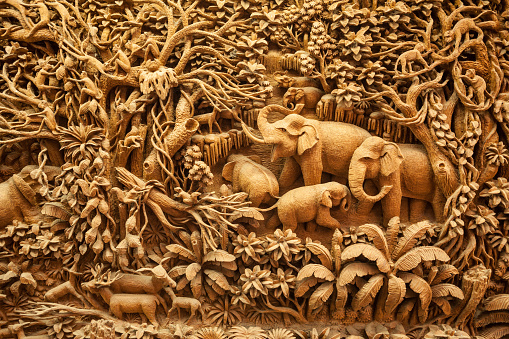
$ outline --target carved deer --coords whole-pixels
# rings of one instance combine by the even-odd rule
[[[158,328],[159,324],[156,318],[156,312],[157,306],[161,304],[162,299],[159,295],[149,294],[135,294],[121,293],[117,294],[113,292],[111,286],[115,281],[119,281],[124,275],[116,273],[112,279],[111,272],[108,272],[106,280],[104,280],[104,275],[98,279],[94,279],[86,283],[82,283],[82,287],[95,294],[99,294],[109,306],[111,313],[121,320],[123,319],[123,313],[136,313],[145,315],[150,322]]]
[[[221,119],[229,119],[231,123],[231,130],[234,126],[234,121],[241,122],[240,116],[241,112],[241,106],[237,105],[232,109],[224,109],[220,110],[214,107],[212,113],[206,113],[193,116],[194,119],[198,121],[200,125],[208,125],[209,129],[209,133],[212,134],[213,132],[213,124],[217,127],[220,133],[223,133],[218,122]]]
[[[177,308],[179,320],[181,319],[180,309],[182,308],[190,310],[190,316],[186,323],[187,325],[195,314],[197,310],[201,313],[202,321],[204,321],[205,317],[203,309],[200,301],[194,298],[186,297],[177,297],[171,288],[164,288],[170,296],[172,300],[172,306],[168,312],[168,318],[172,311],[176,310]]]

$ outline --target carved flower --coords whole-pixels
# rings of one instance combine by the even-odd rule
[[[386,69],[386,68],[382,66],[380,61],[373,62],[370,60],[364,64],[362,71],[357,78],[357,80],[365,80],[368,85],[371,85],[376,82],[382,83],[383,73]]]
[[[257,298],[260,294],[267,295],[268,293],[268,289],[273,283],[270,277],[270,270],[261,270],[260,266],[256,265],[253,270],[246,268],[244,273],[240,276],[240,281],[244,283],[242,287],[242,291],[247,294],[248,292],[252,298]]]
[[[273,282],[271,287],[275,289],[274,294],[278,299],[282,293],[287,299],[289,296],[289,290],[295,288],[295,284],[296,276],[292,274],[294,270],[288,269],[284,271],[279,267],[276,274],[271,275]]]
[[[255,82],[255,81],[263,78],[263,73],[266,69],[264,65],[258,63],[254,58],[246,62],[245,61],[239,62],[237,66],[241,68],[239,75],[239,79],[244,79],[251,83]]]
[[[239,234],[236,239],[233,240],[233,245],[235,246],[234,253],[236,257],[242,257],[243,263],[249,264],[253,259],[257,262],[261,262],[260,254],[264,254],[265,250],[262,245],[264,240],[257,238],[255,233],[251,232],[247,237]]]
[[[281,259],[282,255],[289,263],[292,259],[292,256],[299,253],[301,249],[301,239],[294,233],[289,229],[283,232],[282,230],[278,229],[271,235],[267,236],[268,244],[265,250],[270,253],[271,263],[277,268],[277,262]]]
[[[498,228],[499,222],[494,211],[482,205],[477,205],[477,206],[466,211],[465,215],[469,216],[471,219],[469,223],[468,228],[475,231],[478,236],[482,236],[488,234],[496,232]]]
[[[489,146],[486,151],[486,157],[488,161],[488,164],[492,164],[496,166],[501,166],[505,165],[509,163],[509,153],[505,146],[503,142],[497,142],[499,143],[494,143]]]
[[[347,83],[338,83],[338,88],[332,91],[332,94],[335,94],[337,103],[342,107],[353,107],[354,103],[359,102],[361,98],[360,94],[361,87],[356,84],[357,83],[351,82]]]
[[[500,231],[496,231],[494,234],[489,236],[489,241],[490,239],[491,246],[501,253],[505,251],[509,253],[509,236],[507,235],[503,235]]]
[[[486,185],[490,188],[487,188],[480,192],[480,197],[488,197],[489,201],[488,203],[491,208],[494,208],[500,205],[505,208],[509,205],[509,183],[506,178],[498,177],[497,179],[486,182]]]

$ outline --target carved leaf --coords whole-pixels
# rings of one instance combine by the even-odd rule
[[[390,275],[388,282],[388,294],[387,299],[385,305],[385,313],[391,314],[395,309],[404,299],[406,293],[406,289],[405,282],[399,278],[394,275]]]
[[[413,309],[415,305],[416,301],[416,299],[411,298],[413,299],[408,299],[404,301],[398,309],[397,316],[398,321],[402,323],[406,322],[409,318],[410,317],[410,313]]]
[[[442,297],[452,296],[459,299],[463,300],[464,298],[464,294],[462,290],[458,287],[455,285],[447,283],[445,283],[441,284],[435,285],[431,287],[432,292],[432,296],[433,298]]]
[[[357,276],[362,277],[368,275],[373,275],[379,273],[378,268],[374,264],[368,263],[357,262],[353,262],[344,267],[340,274],[338,281],[339,285],[343,286],[347,284],[352,283]]]
[[[307,278],[302,279],[304,280],[297,281],[296,285],[295,294],[296,297],[302,297],[310,288],[314,286],[318,283],[318,279],[314,277],[309,277]]]
[[[363,232],[370,238],[372,238],[372,240],[376,248],[377,248],[381,251],[386,254],[386,258],[389,258],[389,251],[387,242],[385,238],[385,236],[382,231],[377,225],[370,224],[366,224],[359,227],[359,230]]]
[[[342,309],[344,309],[346,305],[348,297],[348,290],[346,286],[341,286],[337,281],[336,283],[336,287],[337,293],[335,305],[337,310]]]
[[[307,244],[306,243],[306,248],[310,250],[314,255],[318,256],[322,265],[329,269],[331,271],[333,270],[332,259],[331,253],[329,251],[325,246],[317,243],[312,242]]]
[[[194,279],[196,275],[201,269],[201,265],[197,263],[193,263],[188,266],[187,266],[185,274],[186,274],[186,278],[190,281]]]
[[[491,324],[498,323],[509,323],[509,312],[505,312],[501,311],[503,312],[490,312],[482,314],[474,320],[474,326],[477,327],[484,327]]]
[[[297,276],[297,281],[313,276],[319,279],[323,279],[327,281],[333,281],[335,278],[334,274],[327,268],[325,266],[318,264],[309,264],[305,266],[299,271],[299,272]]]
[[[484,309],[488,311],[507,310],[509,310],[509,294],[500,294],[487,298],[484,303]]]
[[[403,236],[398,242],[392,254],[393,261],[401,256],[406,253],[414,247],[419,239],[423,236],[430,227],[430,224],[427,222],[418,222],[420,223],[413,224],[406,228],[403,232]]]
[[[359,257],[361,255],[372,261],[376,261],[376,264],[381,272],[385,273],[389,272],[390,268],[388,261],[380,250],[373,246],[369,244],[364,244],[358,243],[347,247],[343,252],[341,256],[342,262],[350,259]]]
[[[438,298],[434,298],[433,297],[432,302],[439,306],[442,311],[445,315],[449,315],[451,312],[451,306],[448,300],[444,297],[440,297]]]
[[[20,281],[22,284],[29,285],[33,286],[35,288],[37,287],[37,283],[30,272],[22,272],[20,276]]]
[[[409,284],[410,289],[419,295],[419,298],[421,302],[421,307],[423,310],[427,310],[431,301],[432,297],[432,290],[427,281],[420,277],[412,273],[400,272],[398,275],[402,278],[405,283]]]
[[[332,237],[331,244],[331,255],[333,260],[335,273],[338,277],[341,266],[341,245],[343,241],[343,236],[340,230],[336,229]]]
[[[509,327],[505,325],[500,325],[502,326],[491,327],[479,333],[479,337],[486,339],[498,339],[503,337],[509,334]]]
[[[190,284],[191,290],[193,294],[194,298],[199,299],[202,293],[202,276],[201,274],[197,274],[191,281],[190,279]]]
[[[377,274],[369,279],[369,280],[357,293],[354,298],[352,302],[352,307],[355,312],[373,302],[374,299],[383,285],[384,281],[384,274]]]
[[[192,261],[196,263],[197,259],[193,252],[186,248],[180,245],[176,244],[170,244],[172,245],[167,245],[166,248],[170,253],[169,254],[174,257],[179,256],[185,259],[191,260]]]
[[[67,221],[69,221],[72,214],[65,207],[62,203],[58,202],[49,202],[45,203],[41,211],[42,214]]]
[[[309,302],[309,307],[313,310],[317,309],[318,308],[328,300],[331,295],[333,291],[334,283],[332,282],[326,282],[319,286],[313,293],[310,297]]]
[[[203,259],[203,263],[208,262],[234,262],[235,260],[235,256],[223,250],[215,250],[206,254],[204,258]]]
[[[414,268],[423,261],[430,261],[437,260],[445,262],[450,259],[446,252],[440,248],[432,246],[422,246],[411,250],[399,258],[396,262],[394,267],[395,271],[397,270],[408,271]]]
[[[173,279],[179,276],[186,274],[187,269],[188,265],[180,265],[172,267],[168,273],[168,276]]]
[[[452,265],[448,264],[443,264],[438,267],[438,271],[436,275],[432,281],[432,285],[438,284],[439,283],[459,273],[456,267]]]
[[[226,277],[220,272],[215,271],[206,269],[204,272],[206,275],[220,287],[225,291],[229,291],[231,288]]]
[[[389,254],[393,252],[397,242],[400,229],[400,222],[399,217],[392,217],[388,223],[388,227],[386,231],[386,238],[389,250]]]

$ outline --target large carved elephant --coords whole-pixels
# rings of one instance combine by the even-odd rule
[[[300,88],[296,87],[290,87],[286,92],[283,97],[283,106],[292,109],[298,105],[302,103],[302,113],[311,114],[315,114],[317,104],[325,93],[321,90],[317,88],[313,87],[304,87]]]
[[[422,218],[427,202],[431,203],[437,221],[443,221],[443,213],[446,200],[440,189],[435,183],[433,172],[426,150],[422,145],[408,144],[398,144],[386,141],[381,138],[374,136],[366,139],[354,153],[350,163],[348,178],[351,192],[361,202],[367,201],[373,203],[381,199],[384,225],[393,217],[400,215],[402,197],[411,198],[410,205],[410,221],[414,222]],[[372,179],[378,187],[383,186],[382,191],[375,196],[368,195],[363,188],[365,179]]]
[[[250,139],[256,142],[269,144],[273,145],[271,161],[283,157],[287,158],[279,180],[280,187],[289,187],[298,177],[302,173],[306,186],[313,185],[321,183],[322,171],[344,179],[345,184],[351,158],[355,150],[361,145],[363,141],[371,136],[369,132],[355,125],[339,122],[318,121],[313,119],[307,119],[297,114],[292,114],[299,110],[301,103],[294,111],[278,105],[269,105],[261,110],[258,117],[258,127],[264,139],[256,137],[243,123],[243,130]],[[267,117],[269,113],[281,113],[287,115],[284,119],[269,124]]]
[[[32,179],[30,176],[31,171],[36,169],[38,166],[30,165],[23,168],[19,174],[15,174],[10,178],[4,182],[0,183],[0,229],[2,229],[16,220],[28,222],[36,222],[40,220],[40,215],[41,209],[36,199],[38,182]],[[45,166],[44,171],[47,176],[48,180],[53,180],[55,176],[61,173],[60,167]]]
[[[299,223],[307,223],[307,230],[312,232],[317,225],[333,229],[341,227],[339,221],[330,215],[330,208],[340,205],[343,211],[348,211],[351,199],[351,194],[349,190],[346,186],[336,182],[329,182],[322,184],[299,187],[289,191],[282,196],[274,206],[265,210],[267,211],[277,207],[277,213],[267,221],[267,227],[272,228],[282,223],[284,230],[288,229],[295,230]]]
[[[241,191],[248,193],[248,199],[252,202],[252,206],[257,207],[262,203],[268,203],[279,195],[279,186],[275,175],[268,169],[260,164],[260,158],[256,156],[252,156],[248,157],[240,154],[233,154],[228,157],[228,162],[223,168],[222,174],[225,179],[232,182],[233,186],[233,192],[236,193]]]

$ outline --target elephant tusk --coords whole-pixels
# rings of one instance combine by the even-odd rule
[[[244,132],[248,137],[251,140],[258,143],[265,144],[266,144],[265,140],[260,138],[256,136],[250,131],[249,130],[247,125],[243,122],[242,123],[242,128]]]

